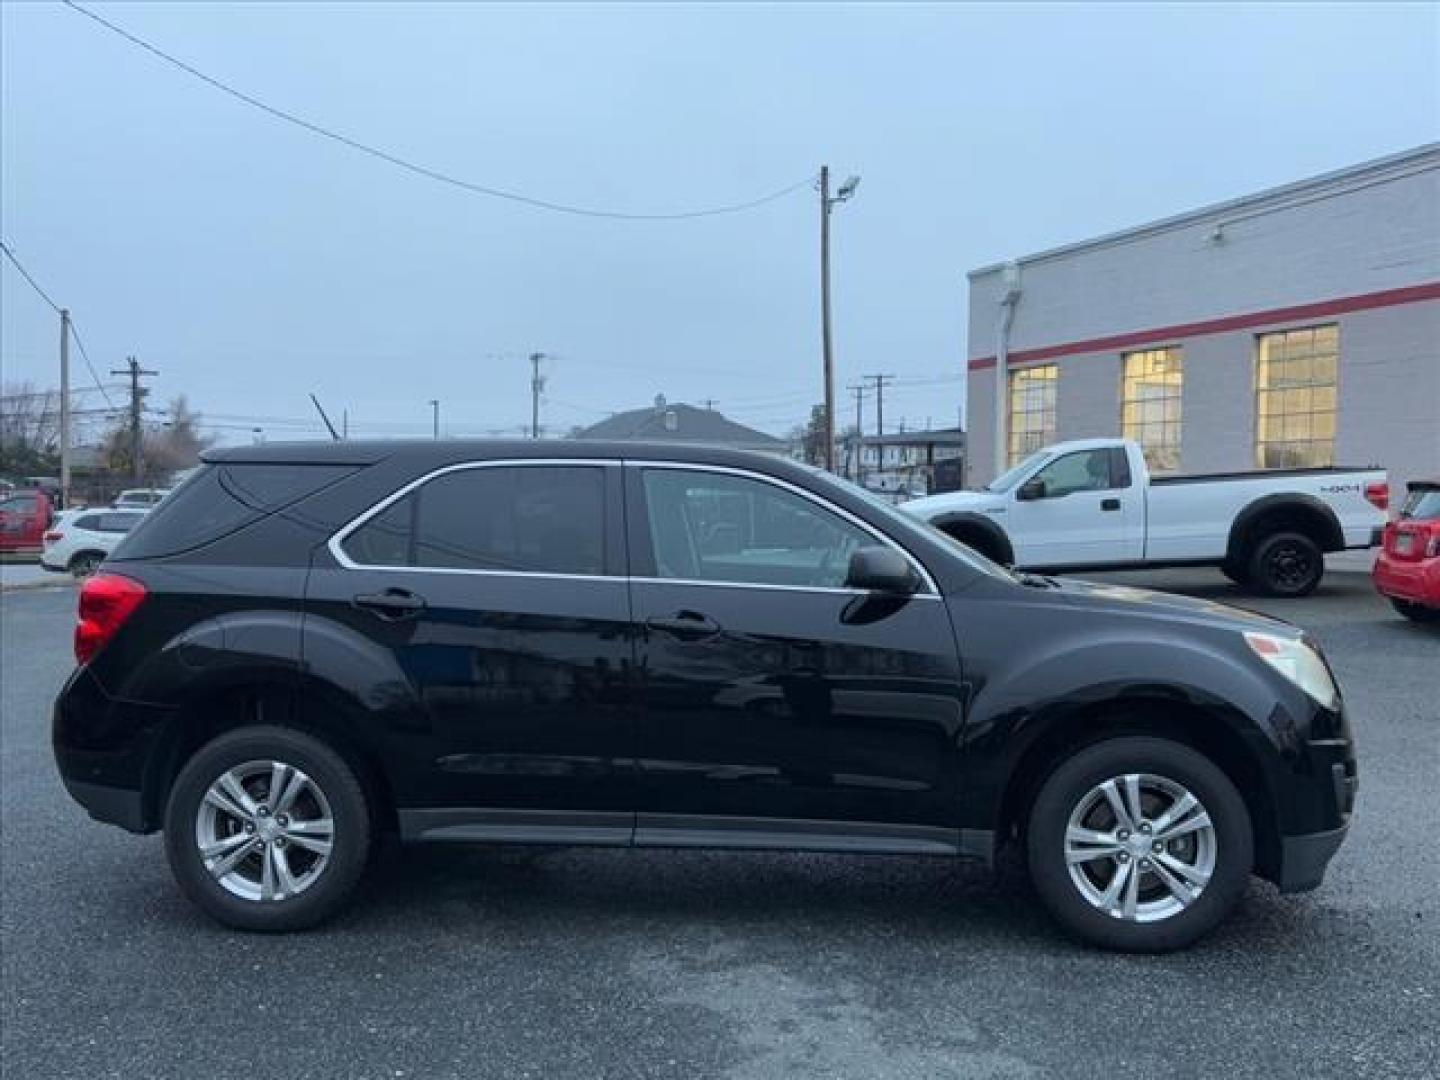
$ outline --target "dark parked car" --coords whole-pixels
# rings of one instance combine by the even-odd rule
[[[1293,626],[1219,605],[1131,589],[1012,574],[831,476],[767,456],[666,445],[431,441],[244,447],[220,451],[129,534],[81,593],[75,670],[55,705],[54,748],[68,790],[94,817],[141,833],[164,828],[169,861],[185,893],[228,925],[272,931],[313,925],[353,892],[379,830],[410,840],[806,850],[992,857],[1004,843],[1020,844],[1041,899],[1069,930],[1103,946],[1154,951],[1182,946],[1214,926],[1237,901],[1254,871],[1290,892],[1314,888],[1346,832],[1356,786],[1354,748],[1339,693],[1321,653]]]

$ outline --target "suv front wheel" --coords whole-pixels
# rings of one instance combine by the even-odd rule
[[[365,866],[371,840],[371,816],[365,793],[353,770],[331,747],[303,732],[272,726],[240,728],[218,737],[198,750],[183,767],[171,790],[165,816],[166,847],[172,870],[185,893],[202,909],[222,923],[245,930],[286,931],[314,925],[335,912],[350,896]]]
[[[1235,786],[1215,764],[1192,748],[1165,738],[1116,737],[1086,747],[1057,767],[1043,785],[1032,806],[1027,831],[1028,863],[1037,891],[1050,911],[1068,930],[1094,945],[1128,951],[1157,952],[1183,948],[1213,928],[1239,902],[1253,865],[1253,840],[1248,810]]]

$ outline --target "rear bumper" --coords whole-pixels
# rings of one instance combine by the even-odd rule
[[[161,731],[171,714],[167,710],[114,700],[107,695],[88,668],[76,668],[55,702],[52,723],[52,746],[58,771],[69,794],[95,819],[138,832],[151,831],[158,826],[156,807],[146,805],[144,798],[148,773],[158,767],[154,749]]]
[[[131,832],[140,833],[151,831],[146,822],[141,792],[132,790],[76,781],[62,775],[62,780],[70,796],[96,821],[117,825]]]
[[[1440,608],[1440,559],[1434,558],[1402,562],[1383,553],[1376,560],[1372,577],[1377,591],[1386,596],[1424,605]]]
[[[1321,884],[1326,868],[1348,833],[1349,822],[1336,829],[1322,832],[1282,838],[1281,870],[1276,883],[1282,893],[1293,893],[1313,890]]]

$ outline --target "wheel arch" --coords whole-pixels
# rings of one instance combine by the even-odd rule
[[[1316,496],[1304,492],[1271,494],[1255,500],[1242,509],[1232,524],[1227,542],[1226,559],[1241,565],[1264,537],[1280,531],[1294,531],[1310,537],[1324,553],[1343,550],[1345,546],[1344,533],[1337,516],[1332,508]]]
[[[1118,736],[1145,735],[1169,739],[1196,750],[1215,763],[1235,785],[1250,814],[1257,873],[1271,880],[1278,878],[1281,859],[1279,819],[1274,786],[1258,754],[1228,720],[1201,706],[1162,697],[1137,696],[1132,698],[1092,703],[1048,718],[1012,760],[996,814],[998,843],[1022,840],[1029,810],[1046,779],[1067,758],[1083,748]]]
[[[396,827],[394,794],[379,754],[360,734],[342,698],[312,683],[241,677],[222,679],[197,688],[177,707],[160,736],[142,782],[142,814],[147,827],[157,827],[163,819],[165,805],[174,782],[185,763],[202,747],[223,733],[261,724],[285,727],[313,736],[337,752],[353,769],[369,799],[377,828],[392,830]]]
[[[1012,565],[1014,561],[1013,545],[1003,528],[983,514],[971,512],[951,512],[941,514],[931,519],[929,523],[950,537],[973,548],[983,555],[1003,565]]]

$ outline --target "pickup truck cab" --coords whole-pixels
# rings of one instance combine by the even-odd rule
[[[1191,565],[1216,565],[1235,581],[1263,595],[1299,597],[1314,591],[1324,573],[1324,553],[1377,546],[1385,524],[1389,493],[1385,470],[1325,468],[1219,474],[1151,477],[1138,443],[1110,438],[1063,442],[1040,450],[979,491],[947,493],[905,503],[901,508],[1000,563],[1035,570],[1135,569]]]

